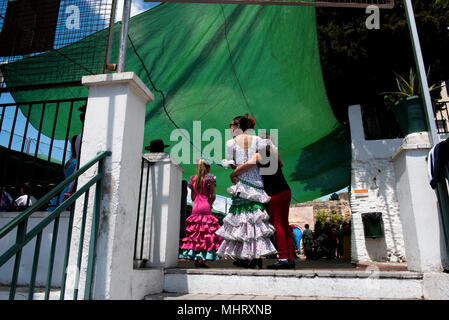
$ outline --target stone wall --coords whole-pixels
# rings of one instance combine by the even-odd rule
[[[350,204],[352,212],[351,258],[352,262],[373,261],[405,262],[405,251],[403,233],[398,201],[396,193],[396,180],[394,168],[391,158],[402,142],[402,139],[373,140],[369,141],[365,140],[361,115],[360,106],[350,106],[349,111],[349,117],[351,129],[352,151],[351,186]],[[366,212],[381,212],[385,237],[373,239],[365,237],[361,214]]]
[[[350,208],[349,200],[345,200],[348,198],[348,193],[339,193],[340,200],[328,201],[320,201],[316,200],[292,205],[289,207],[294,208],[309,207],[313,207],[314,213],[315,215],[319,209],[331,210],[335,210],[345,218],[350,218],[351,211]]]
[[[297,225],[303,228],[306,223],[310,225],[310,229],[314,231],[314,217],[318,210],[322,209],[327,210],[334,210],[342,216],[344,220],[349,221],[351,218],[351,210],[349,202],[349,194],[346,192],[338,194],[340,200],[326,201],[317,201],[319,200],[312,201],[296,204],[290,206],[289,219],[289,223]]]
[[[304,230],[305,224],[309,224],[311,230],[314,230],[314,211],[313,207],[309,206],[291,206],[289,212],[289,224],[292,225],[298,226],[301,230]]]

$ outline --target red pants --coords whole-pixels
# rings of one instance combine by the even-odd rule
[[[290,202],[291,202],[291,190],[285,190],[271,196],[271,199],[267,207],[267,211],[270,217],[270,221],[276,230],[275,235],[276,248],[278,251],[280,259],[294,259],[293,244],[293,237],[291,229],[290,230],[288,219]]]

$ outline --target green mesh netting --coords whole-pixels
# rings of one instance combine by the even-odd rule
[[[256,129],[278,129],[280,154],[285,165],[283,171],[292,189],[293,202],[303,202],[337,191],[350,184],[350,144],[348,131],[338,123],[329,104],[322,77],[316,31],[315,11],[313,7],[165,3],[130,19],[130,37],[148,69],[155,87],[164,93],[166,100],[165,107],[172,120],[181,128],[185,128],[193,139],[193,121],[201,121],[201,129],[215,128],[224,133],[233,117],[248,112],[256,121]],[[144,146],[152,140],[162,138],[166,144],[173,146],[179,141],[170,141],[170,134],[175,128],[164,110],[161,94],[152,86],[142,65],[128,41],[126,71],[133,71],[145,82],[155,95],[155,101],[147,105]],[[49,99],[57,99],[87,96],[87,89],[80,87],[17,92],[12,95],[16,101],[27,101]],[[226,195],[226,189],[231,183],[229,177],[230,171],[214,165],[211,170],[217,177],[217,194]],[[195,164],[182,164],[185,180],[195,173]],[[71,127],[71,135],[79,133],[81,126],[78,115],[74,115]],[[50,53],[34,57],[34,62],[55,59],[55,55]],[[56,128],[56,137],[63,138],[67,130],[62,123]],[[18,76],[5,81],[16,84],[26,80]],[[38,123],[40,114],[36,109],[36,114],[31,116],[31,123]],[[204,141],[195,145],[196,150],[203,148],[212,142]],[[75,44],[64,49],[64,53],[70,56],[70,50],[78,50]],[[111,59],[116,62],[117,42]],[[49,133],[52,126],[45,126],[42,132]],[[191,148],[190,158],[194,161],[193,154],[195,149]],[[223,156],[225,142],[221,143]],[[120,25],[115,25],[115,30],[119,31]],[[14,64],[9,64],[7,68],[14,68]]]

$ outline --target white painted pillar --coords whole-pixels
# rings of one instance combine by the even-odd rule
[[[182,186],[182,177],[183,169],[170,157],[168,153],[160,152],[162,153],[145,153],[144,157],[147,161],[143,171],[144,182],[142,189],[146,189],[145,182],[147,174],[147,170],[150,170],[148,177],[149,177],[147,202],[147,221],[145,231],[149,239],[148,244],[144,248],[144,254],[149,258],[145,265],[148,267],[175,267],[178,261],[179,247],[180,217]],[[141,200],[141,217],[144,209],[145,194],[142,191]]]
[[[409,271],[425,272],[442,271],[444,266],[447,262],[447,255],[445,250],[444,235],[438,209],[438,203],[435,191],[430,187],[427,172],[427,163],[426,158],[431,147],[428,132],[419,132],[407,135],[402,144],[392,158],[393,163],[394,162],[400,212],[403,229],[406,257]]]
[[[146,103],[153,100],[154,96],[140,79],[133,72],[96,75],[83,77],[82,82],[89,90],[89,94],[84,128],[80,166],[92,159],[100,151],[111,151],[112,155],[105,160],[105,175],[95,262],[93,289],[92,299],[127,299],[132,296],[132,281],[134,244],[138,202],[140,172],[144,131]],[[74,274],[77,256],[82,213],[82,201],[77,201],[74,220],[73,237],[69,263],[68,282],[68,294],[73,286]],[[86,232],[83,255],[83,262],[80,272],[80,287],[78,299],[82,299],[84,294],[84,284],[89,238]],[[82,185],[94,175],[96,167],[78,179],[78,186]],[[92,212],[94,193],[92,188],[88,212]],[[91,220],[87,220],[86,231],[90,230]]]
[[[352,215],[351,224],[351,262],[377,261],[402,262],[405,258],[405,253],[402,227],[396,189],[396,182],[393,163],[389,160],[402,143],[401,139],[365,140],[361,108],[361,105],[353,105],[348,107],[348,114],[351,132],[351,149],[352,153],[351,176],[351,196],[350,200]],[[381,212],[383,221],[384,237],[375,239],[365,238],[362,216],[364,212]]]

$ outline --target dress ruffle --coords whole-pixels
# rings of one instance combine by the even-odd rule
[[[254,211],[250,211],[234,213],[231,213],[232,206],[231,206],[229,215],[228,213],[223,220],[223,226],[229,225],[233,227],[239,227],[245,224],[256,225],[269,221],[270,218],[266,211],[262,209],[262,210],[258,208]]]
[[[215,233],[219,236],[223,238],[223,242],[217,252],[218,255],[225,258],[240,259],[252,259],[273,254],[277,252],[274,246],[270,240],[275,231],[274,227],[269,223],[269,217],[262,204],[254,202],[242,201],[236,199],[230,209],[230,213],[223,219],[223,226]]]
[[[275,254],[277,252],[269,238],[261,238],[256,240],[241,242],[230,241],[224,240],[217,253],[221,257],[228,259],[254,259],[259,258],[263,256]]]
[[[269,224],[268,224],[261,221],[255,224],[247,223],[249,224],[242,224],[236,227],[232,226],[228,224],[224,224],[223,227],[218,230],[216,234],[226,240],[243,242],[247,241],[258,240],[261,238],[267,238],[271,237],[274,233],[274,228]]]
[[[191,249],[187,249],[183,250],[179,250],[179,253],[178,258],[183,259],[200,260],[198,259],[207,260],[217,260],[221,258],[217,255],[216,251],[207,251],[209,252],[202,251],[198,252]]]
[[[208,252],[213,252],[213,256],[218,249],[222,241],[221,237],[220,237],[214,233],[220,228],[217,218],[211,214],[191,214],[186,220],[186,237],[180,240],[180,252],[183,252],[186,257],[191,256],[193,253],[186,254],[191,251],[194,252],[194,256],[207,256]]]
[[[244,183],[241,180],[234,185],[228,188],[227,187],[227,192],[232,196],[238,198],[245,199],[256,202],[263,203],[267,203],[270,201],[270,197],[266,194],[263,188],[257,188]]]

